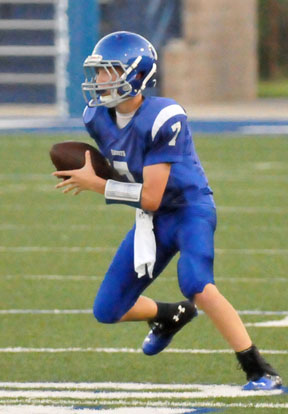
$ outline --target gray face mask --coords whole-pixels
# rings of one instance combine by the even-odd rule
[[[120,103],[130,98],[130,94],[132,91],[132,87],[126,79],[128,75],[133,69],[132,65],[127,68],[119,61],[103,61],[101,56],[97,55],[96,56],[92,55],[87,58],[84,63],[85,82],[82,83],[82,90],[84,98],[88,105],[94,107],[98,106],[115,107]],[[97,73],[100,68],[104,69],[107,75],[108,80],[104,82],[97,82]],[[120,75],[116,68],[121,68],[122,73]]]

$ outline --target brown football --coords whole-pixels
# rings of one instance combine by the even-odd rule
[[[54,144],[50,150],[50,157],[54,165],[58,171],[70,170],[79,169],[83,167],[85,163],[85,153],[88,149],[90,151],[92,164],[96,174],[100,177],[106,179],[113,179],[119,181],[123,180],[120,175],[115,169],[111,167],[106,158],[94,147],[86,143],[74,141],[65,141],[58,143]],[[70,178],[68,177],[59,177],[62,178]]]

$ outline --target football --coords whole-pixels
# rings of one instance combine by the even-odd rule
[[[119,181],[123,180],[118,172],[110,165],[105,157],[94,147],[88,144],[83,142],[71,141],[65,141],[58,143],[54,144],[50,150],[50,157],[52,162],[58,171],[70,170],[79,169],[83,167],[85,163],[85,153],[88,149],[90,151],[92,164],[95,172],[99,177],[106,179],[113,179]],[[70,178],[68,177],[58,177],[61,178]]]

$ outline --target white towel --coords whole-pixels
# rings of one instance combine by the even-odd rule
[[[153,270],[156,258],[156,246],[155,235],[153,229],[153,214],[146,212],[141,209],[136,209],[136,227],[134,239],[134,269],[138,274],[138,278],[145,276],[147,266],[148,273],[150,278],[153,278]]]

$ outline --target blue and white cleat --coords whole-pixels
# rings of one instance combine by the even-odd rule
[[[165,329],[161,323],[156,322],[151,325],[151,329],[145,339],[142,345],[142,349],[145,354],[151,356],[159,353],[169,345],[174,335],[174,333],[170,333],[165,332]]]
[[[187,308],[184,303],[178,306],[177,312],[173,317],[173,324],[168,327],[163,323],[157,321],[153,321],[149,323],[151,329],[145,339],[142,345],[142,349],[145,354],[150,356],[155,355],[159,353],[169,345],[173,338],[176,333],[181,329],[189,322],[198,314],[196,306],[194,306],[192,310]]]
[[[242,389],[246,391],[255,391],[260,390],[267,391],[271,390],[280,389],[282,386],[282,380],[280,376],[274,376],[267,374],[266,374],[257,380],[253,380],[249,381],[246,385],[244,385]]]

